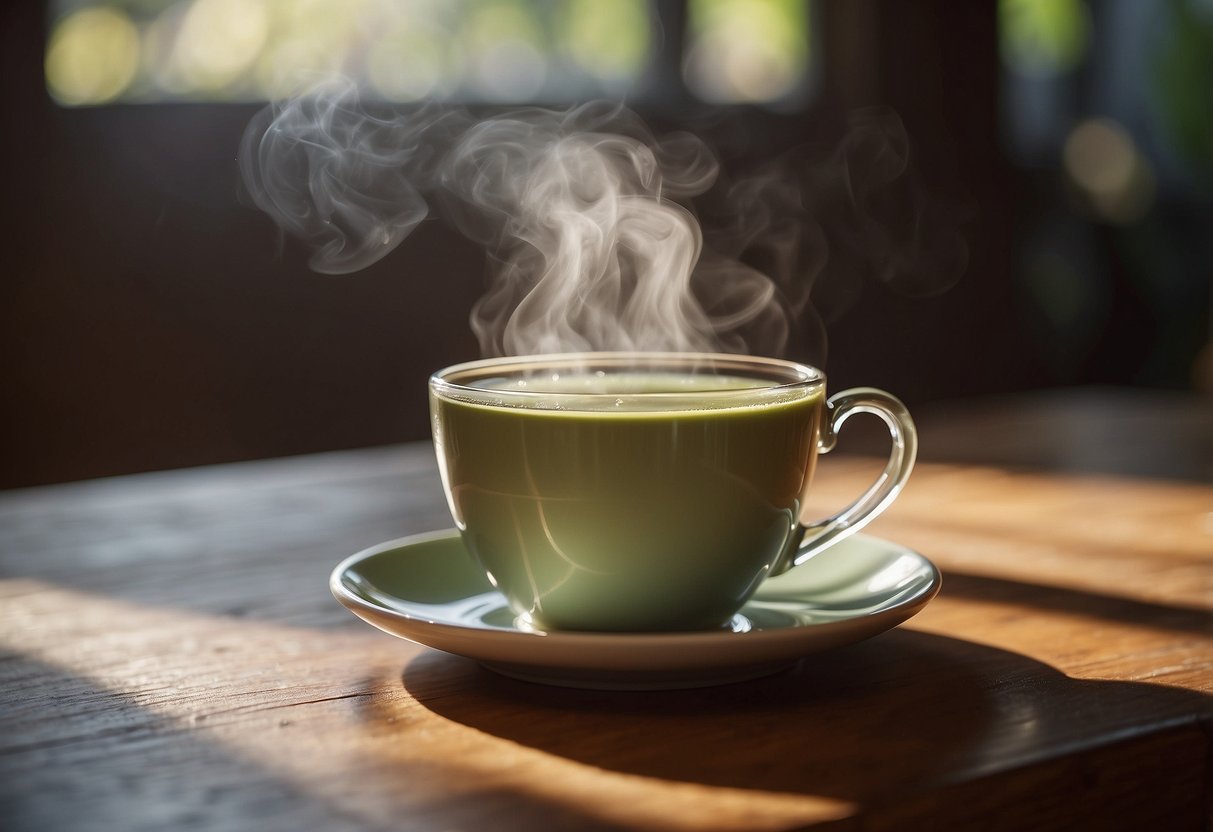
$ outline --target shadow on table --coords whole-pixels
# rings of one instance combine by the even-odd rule
[[[1082,743],[1089,736],[1128,738],[1167,723],[1191,723],[1193,713],[1210,713],[1210,699],[1191,692],[1145,684],[1076,680],[1025,656],[969,642],[902,628],[867,642],[805,659],[793,671],[751,682],[696,690],[623,693],[546,687],[500,677],[470,661],[432,651],[422,654],[406,666],[402,680],[410,695],[434,713],[483,732],[577,762],[622,773],[723,787],[801,793],[885,805],[933,786],[966,781],[1044,759],[1046,750]],[[392,701],[369,702],[368,719],[386,721],[394,717]],[[1200,799],[1196,792],[1178,799]]]
[[[1128,624],[1134,627],[1213,637],[1213,611],[1186,606],[1163,604],[1106,594],[1007,578],[947,571],[946,590],[948,596],[1040,610],[1051,610],[1098,620]]]

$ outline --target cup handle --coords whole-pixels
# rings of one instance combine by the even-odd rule
[[[799,523],[785,554],[769,574],[776,575],[803,563],[829,546],[859,530],[891,504],[903,487],[913,468],[917,451],[917,433],[912,419],[905,405],[896,397],[875,388],[852,388],[836,394],[826,402],[828,421],[821,431],[817,444],[819,453],[828,453],[835,446],[838,432],[848,417],[858,413],[868,413],[878,416],[888,427],[892,441],[890,456],[883,472],[861,497],[841,511],[825,519],[809,525]]]

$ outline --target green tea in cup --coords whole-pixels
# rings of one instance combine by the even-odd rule
[[[434,439],[447,500],[467,548],[526,625],[539,629],[603,631],[679,631],[724,626],[764,579],[786,569],[863,524],[892,501],[910,471],[915,449],[913,425],[899,401],[876,390],[857,390],[825,400],[825,375],[813,368],[787,361],[731,355],[640,353],[589,353],[485,360],[448,368],[431,377],[430,392]],[[816,527],[809,541],[799,516],[813,476],[817,454],[833,445],[834,430],[852,413],[880,414],[894,434],[894,452],[882,481],[848,509]]]

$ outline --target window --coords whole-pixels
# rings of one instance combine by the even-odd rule
[[[354,79],[365,89],[386,101],[407,102],[425,98],[486,103],[558,102],[597,97],[629,97],[660,85],[663,15],[676,6],[642,0],[54,0],[45,63],[48,91],[63,106],[172,101],[254,101],[285,97],[337,72]],[[811,78],[810,4],[797,0],[687,0],[687,50],[681,61],[685,86],[703,101],[714,103],[757,102],[786,107],[804,102]]]

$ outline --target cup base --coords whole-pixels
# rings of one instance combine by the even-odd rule
[[[529,613],[521,613],[513,619],[513,627],[521,632],[541,635],[549,632],[594,634],[605,635],[613,634],[640,635],[648,633],[671,635],[681,633],[748,633],[754,625],[741,613],[735,614],[722,624],[700,628],[687,629],[683,628],[643,630],[632,629],[624,630],[603,630],[545,626]]]

